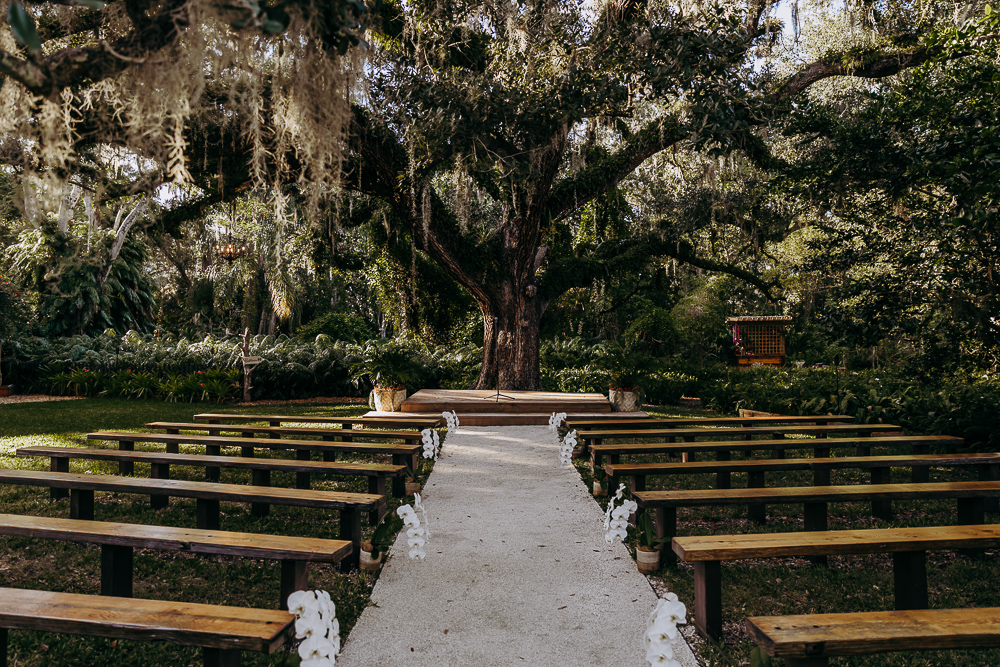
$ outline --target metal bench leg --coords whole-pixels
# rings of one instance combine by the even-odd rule
[[[308,589],[308,561],[300,560],[283,560],[280,561],[281,565],[281,573],[279,599],[279,610],[288,610],[287,602],[289,595],[296,591]]]
[[[727,471],[721,471],[716,474],[716,489],[731,489],[731,472]],[[716,461],[730,461],[732,456],[730,451],[719,450],[716,455]]]
[[[721,583],[721,563],[717,561],[698,561],[693,563],[695,582],[695,625],[700,634],[708,638],[718,640],[722,638]]]
[[[205,472],[205,480],[209,482],[219,482],[221,469],[218,467],[206,467]],[[221,456],[222,454],[220,445],[206,445],[206,454],[210,456]]]
[[[406,495],[405,490],[405,480],[404,476],[400,475],[393,478],[392,485],[392,493],[395,498],[402,498]],[[399,454],[392,454],[392,461],[393,465],[405,465],[405,455]]]
[[[296,472],[296,489],[311,489],[311,474],[308,472]],[[311,450],[299,449],[296,452],[296,459],[302,461],[307,461],[311,460]]]
[[[360,555],[361,523],[360,511],[353,508],[340,509],[340,539],[352,542],[352,553],[342,560],[339,568],[343,571],[358,567]]]
[[[241,651],[236,649],[223,649],[206,647],[203,651],[204,663],[204,667],[240,667],[241,663]]]
[[[761,524],[766,523],[766,503],[748,503],[748,518],[752,523]],[[748,488],[765,488],[765,475],[763,471],[752,471],[747,473],[748,477]]]
[[[65,457],[52,457],[50,460],[50,470],[54,472],[60,472],[69,473],[69,459]],[[57,500],[69,497],[69,492],[67,489],[50,487],[50,499]]]
[[[369,493],[381,496],[381,500],[377,509],[369,513],[369,525],[373,526],[377,525],[379,521],[386,511],[386,502],[385,504],[386,489],[385,478],[380,476],[369,477]]]
[[[125,476],[126,475],[132,475],[134,472],[134,462],[126,461],[119,461],[119,475]],[[119,441],[119,451],[134,451],[134,441]]]
[[[887,521],[891,521],[893,517],[891,500],[873,500],[871,503],[871,512],[874,517]],[[870,474],[870,482],[872,485],[879,484],[887,484],[891,482],[889,467],[876,467],[871,469]]]
[[[996,481],[1000,480],[1000,464],[985,464],[977,467],[979,467],[979,481]],[[985,511],[995,513],[1000,512],[1000,498],[993,497],[984,499],[984,507]]]
[[[671,546],[671,539],[677,535],[676,507],[656,507],[654,511],[654,520],[655,536],[658,540],[666,538],[666,541],[660,543],[659,548],[661,551],[661,560],[668,564],[672,564],[676,563],[676,555]]]
[[[196,520],[198,529],[213,530],[218,530],[220,522],[220,513],[219,500],[207,499],[202,499],[197,499]]]
[[[825,502],[809,502],[804,504],[804,531],[824,531],[828,530],[828,504]],[[817,565],[826,565],[828,560],[826,555],[811,556],[807,559]]]
[[[252,486],[270,486],[271,471],[266,469],[254,469],[252,472]],[[269,503],[251,503],[251,513],[257,517],[265,517],[269,515]]]
[[[957,501],[957,521],[959,525],[976,525],[985,523],[985,498],[959,498]],[[976,549],[959,549],[955,551],[964,556],[973,558],[982,556],[986,550],[982,548]]]
[[[155,479],[170,479],[169,464],[157,463],[151,463],[151,477]],[[166,508],[169,504],[169,496],[161,494],[150,494],[151,507],[154,509],[161,509]]]
[[[120,597],[133,597],[133,548],[128,546],[121,546],[104,544],[101,548],[102,553],[101,570],[101,595]]]
[[[897,552],[893,553],[894,574],[895,608],[899,610],[918,609],[928,609],[928,598],[926,564],[926,551],[914,551],[912,552]]]
[[[86,489],[70,489],[70,518],[84,520],[94,520],[94,491]]]

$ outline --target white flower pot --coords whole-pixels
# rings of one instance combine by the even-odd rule
[[[636,553],[636,560],[639,572],[645,574],[651,574],[659,567],[660,561],[660,550],[646,551],[637,548]]]
[[[396,412],[400,411],[401,406],[407,395],[406,388],[399,389],[389,389],[387,390],[377,389],[373,392],[374,396],[375,410],[381,412]]]
[[[359,564],[361,569],[367,571],[376,571],[382,566],[384,554],[380,553],[378,559],[372,559],[371,551],[367,551],[362,549],[360,553],[360,559]]]

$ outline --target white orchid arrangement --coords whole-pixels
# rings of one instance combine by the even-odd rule
[[[336,607],[327,591],[295,591],[287,599],[288,610],[296,616],[295,627],[297,639],[303,639],[298,649],[302,667],[335,667],[335,656],[340,652],[341,645],[339,633],[340,629],[336,614]]]
[[[408,555],[411,559],[418,559],[422,560],[427,556],[424,547],[430,536],[427,521],[426,512],[421,502],[420,494],[414,494],[414,507],[407,504],[399,507],[395,512],[402,518],[407,537],[407,543],[409,548]],[[418,510],[423,518],[423,525],[417,515]]]
[[[612,545],[616,539],[623,541],[627,536],[627,528],[630,515],[636,511],[639,505],[633,500],[624,498],[625,485],[621,483],[613,498],[609,500],[604,522],[606,544]],[[616,506],[618,500],[623,502]]]
[[[421,431],[423,447],[423,458],[436,460],[440,444],[440,438],[437,430],[425,429]]]
[[[558,430],[559,426],[567,417],[567,413],[563,412],[556,413],[554,412],[551,416],[548,421],[548,426],[549,430],[555,432]]]
[[[457,432],[459,425],[459,419],[456,411],[452,410],[454,411],[448,412],[449,411],[442,412],[442,416],[446,421],[449,432]]]
[[[573,430],[566,434],[563,440],[560,450],[560,462],[565,467],[572,467],[572,453],[577,444],[576,430]]]
[[[672,642],[678,634],[677,624],[686,624],[686,606],[680,602],[676,594],[670,592],[663,598],[659,599],[655,608],[649,618],[646,631],[643,638],[643,645],[646,650],[646,660],[652,665],[664,665],[668,667],[682,667],[680,663],[676,660],[672,646]]]

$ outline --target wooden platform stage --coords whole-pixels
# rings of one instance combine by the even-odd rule
[[[502,391],[498,400],[495,391],[481,390],[458,390],[426,389],[417,392],[404,401],[401,408],[403,414],[410,416],[427,415],[438,416],[445,411],[454,411],[459,414],[460,424],[471,426],[502,425],[545,425],[553,412],[564,412],[571,416],[584,418],[590,416],[608,416],[612,414],[611,405],[606,396],[596,393],[571,393],[528,391]],[[614,417],[629,418],[643,417],[646,413],[634,412],[613,413]]]

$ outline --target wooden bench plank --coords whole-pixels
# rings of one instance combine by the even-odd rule
[[[875,433],[901,432],[902,428],[896,425],[876,424],[829,424],[827,425],[808,425],[741,427],[666,428],[662,429],[639,428],[635,429],[604,429],[577,431],[577,437],[583,444],[585,448],[609,439],[643,439],[670,442],[691,441],[698,437],[720,438],[737,437],[748,439],[757,436],[810,435],[822,438],[831,434],[854,433],[860,436],[869,436]]]
[[[756,440],[735,440],[701,441],[688,443],[655,442],[603,444],[591,445],[590,449],[592,470],[601,465],[605,456],[613,463],[619,463],[621,455],[652,454],[689,454],[689,462],[693,462],[695,454],[712,451],[721,460],[728,460],[732,452],[742,452],[746,453],[765,450],[813,449],[817,458],[827,458],[831,449],[851,447],[856,449],[859,456],[867,456],[873,446],[901,446],[914,447],[918,453],[928,453],[931,446],[954,448],[964,443],[964,439],[951,436],[929,435],[908,436],[878,436],[855,438],[848,437]]]
[[[889,611],[754,617],[747,619],[747,626],[753,638],[768,655],[785,658],[787,667],[820,667],[831,657],[914,650],[982,649],[1000,647],[1000,608],[954,609]]]
[[[761,503],[776,504],[802,504],[804,508],[804,530],[809,531],[827,531],[827,507],[829,502],[859,502],[903,500],[956,499],[958,506],[958,523],[965,525],[985,523],[985,499],[1000,497],[1000,482],[992,481],[914,484],[910,483],[866,485],[802,487],[654,491],[636,492],[633,496],[641,512],[652,508],[655,513],[654,524],[657,538],[674,538],[677,534],[676,509],[682,507]],[[665,556],[668,561],[674,560],[673,552],[666,549]]]
[[[672,428],[691,426],[736,426],[747,427],[764,424],[813,424],[817,425],[832,424],[855,423],[855,417],[848,415],[818,415],[812,416],[735,417],[675,418],[650,418],[624,419],[578,419],[571,417],[566,418],[564,422],[569,429],[578,431],[595,429]]]
[[[219,529],[219,502],[265,503],[337,510],[340,514],[340,537],[353,543],[353,552],[341,563],[345,565],[356,565],[360,551],[360,512],[370,512],[377,509],[381,499],[378,495],[254,486],[232,485],[164,479],[150,479],[43,471],[0,469],[0,483],[5,483],[71,489],[70,508],[71,518],[88,520],[94,518],[94,491],[104,491],[160,495],[193,498],[197,499],[197,527],[210,530]]]
[[[183,645],[193,645],[205,648],[205,665],[239,664],[239,652],[244,650],[270,654],[283,647],[293,634],[294,617],[286,611],[223,606],[181,602],[84,595],[24,589],[0,588],[0,627],[7,629],[54,632],[133,640],[160,640]],[[3,632],[3,656],[6,662],[6,632]]]
[[[208,431],[210,435],[220,435],[224,433],[240,433],[242,437],[252,437],[256,433],[275,436],[317,437],[329,441],[355,442],[360,440],[381,441],[400,440],[408,444],[419,444],[422,438],[421,432],[417,430],[392,430],[292,427],[282,427],[247,425],[171,422],[149,422],[144,425],[145,428],[162,429],[174,434],[183,431]]]
[[[140,451],[96,449],[50,446],[33,446],[18,448],[17,455],[49,457],[51,461],[51,470],[58,472],[69,472],[68,459],[108,460],[147,463],[151,465],[151,476],[160,479],[170,478],[169,465],[246,469],[250,469],[254,472],[252,484],[258,486],[270,486],[270,471],[297,472],[296,488],[307,489],[311,487],[311,473],[369,476],[369,493],[383,497],[379,509],[371,514],[369,523],[373,525],[385,514],[386,478],[404,481],[405,467],[401,465],[379,464],[342,463],[319,461],[182,454]],[[268,504],[254,503],[254,515],[265,517],[268,513]],[[152,496],[153,508],[161,508],[166,505],[164,495]],[[52,489],[53,499],[65,497],[65,490]]]
[[[201,413],[193,416],[193,421],[202,421],[210,423],[231,422],[236,423],[267,422],[272,426],[279,426],[283,423],[311,423],[333,425],[339,425],[344,428],[359,427],[364,428],[397,427],[401,425],[409,425],[418,429],[439,427],[444,424],[444,419],[440,417],[338,417],[307,415],[272,415],[250,414],[220,413]]]
[[[106,552],[110,546],[117,549],[102,555],[102,595],[132,597],[132,550],[136,548],[164,550],[255,558],[280,561],[283,574],[278,599],[278,607],[284,609],[289,593],[306,588],[308,564],[312,562],[339,563],[353,551],[350,541],[221,531],[18,515],[0,514],[0,535],[97,544]]]
[[[763,558],[802,557],[878,553],[893,553],[895,605],[897,609],[928,608],[926,564],[926,551],[948,549],[984,549],[1000,547],[1000,525],[982,525],[921,527],[762,534],[720,535],[675,537],[672,541],[673,551],[681,560],[695,564],[695,626],[703,636],[719,640],[722,635],[723,616],[722,612],[721,561]]]
[[[239,447],[243,456],[252,457],[256,449],[295,450],[299,460],[308,460],[311,452],[343,452],[391,455],[394,465],[409,465],[414,469],[419,468],[422,445],[416,444],[333,442],[309,440],[252,438],[243,438],[228,436],[208,436],[180,434],[114,432],[96,432],[87,434],[87,439],[117,442],[120,450],[132,450],[136,442],[165,444],[168,453],[178,453],[180,444],[203,445],[209,455],[220,455],[222,447]],[[405,482],[398,477],[394,482],[393,492],[398,498],[405,495]],[[206,467],[206,480],[217,481],[219,477],[219,467]],[[122,462],[119,466],[119,474],[132,474],[132,462]],[[299,478],[298,486],[306,485],[309,478]]]

